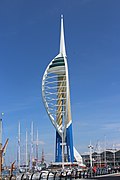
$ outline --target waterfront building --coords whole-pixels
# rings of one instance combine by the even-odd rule
[[[120,150],[114,149],[108,149],[105,151],[100,152],[102,153],[94,152],[92,154],[92,164],[93,168],[94,166],[99,167],[108,167],[115,168],[119,167],[120,169]],[[84,154],[83,156],[82,154],[83,162],[87,167],[90,167],[90,155],[88,154]]]
[[[72,124],[71,110],[70,97],[70,92],[69,79],[68,68],[66,51],[65,44],[64,33],[63,16],[61,16],[61,24],[60,45],[60,50],[58,55],[50,62],[45,71],[43,76],[42,83],[42,92],[43,100],[46,110],[51,121],[56,131],[56,137],[55,158],[55,162],[72,162],[77,161],[81,163],[82,163],[82,158],[73,145]]]

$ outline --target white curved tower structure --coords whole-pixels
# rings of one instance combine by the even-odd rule
[[[60,46],[60,50],[58,55],[50,62],[45,71],[43,76],[42,83],[42,92],[43,100],[46,110],[51,121],[56,130],[56,148],[55,161],[58,162],[62,162],[62,160],[69,162],[73,162],[74,160],[75,155],[75,151],[73,147],[72,125],[71,111],[70,102],[70,91],[69,82],[68,69],[66,52],[65,47],[64,33],[63,20],[63,16],[61,16],[61,25]],[[64,156],[64,157],[61,156],[65,155]]]

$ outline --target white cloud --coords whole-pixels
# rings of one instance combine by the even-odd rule
[[[104,130],[113,132],[112,131],[120,131],[120,123],[119,122],[114,123],[113,121],[112,123],[103,124],[103,127],[102,128]],[[112,131],[111,131],[112,130]]]

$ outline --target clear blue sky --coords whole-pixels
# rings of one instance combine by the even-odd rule
[[[25,141],[25,132],[27,128],[30,136],[30,125],[33,120],[34,124],[34,130],[39,129],[39,139],[44,142],[44,145],[40,145],[40,152],[44,146],[45,156],[48,161],[54,159],[55,131],[47,115],[42,101],[41,88],[42,77],[45,69],[48,64],[57,54],[59,50],[60,16],[62,13],[64,16],[66,45],[68,60],[70,80],[71,90],[71,102],[73,125],[74,145],[81,154],[88,150],[88,145],[91,140],[94,147],[98,140],[102,143],[106,135],[108,147],[114,145],[120,148],[120,1],[118,0],[54,0],[22,0],[18,1],[14,0],[5,0],[0,2],[0,112],[4,112],[3,121],[3,144],[8,136],[9,142],[6,156],[8,161],[12,161],[15,157],[17,140],[18,122],[20,121],[22,126],[21,133],[23,145]]]

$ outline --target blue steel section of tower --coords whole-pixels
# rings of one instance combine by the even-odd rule
[[[55,149],[56,147],[55,154],[55,162],[62,162],[62,145],[61,147],[62,139],[60,135],[59,135],[57,131],[56,132],[56,145]]]
[[[74,157],[73,144],[73,140],[72,127],[72,122],[70,125],[66,130],[66,140],[67,152],[68,158],[68,162],[74,162]]]
[[[66,140],[65,140],[67,152],[67,158],[68,162],[74,162],[74,155],[73,146],[73,142],[72,127],[72,122],[70,125],[66,130]],[[55,156],[55,162],[62,162],[62,145],[61,147],[62,139],[60,135],[59,135],[57,131],[56,132],[56,148],[55,153],[56,151]]]

